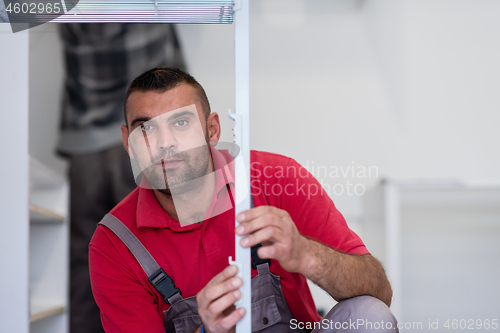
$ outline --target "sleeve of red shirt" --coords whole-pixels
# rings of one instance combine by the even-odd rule
[[[92,289],[95,299],[101,311],[101,320],[106,333],[135,333],[139,332],[158,333],[165,333],[163,318],[159,317],[155,298],[141,283],[114,246],[110,239],[113,235],[108,235],[104,227],[98,226],[89,247],[89,264]]]
[[[338,211],[330,197],[313,175],[293,159],[290,158],[287,165],[287,177],[284,177],[283,189],[285,190],[286,198],[283,204],[284,208],[290,215],[302,235],[308,236],[340,252],[352,254],[370,254],[358,235],[350,230],[342,214]]]

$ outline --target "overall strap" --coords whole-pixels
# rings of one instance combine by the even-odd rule
[[[121,221],[111,214],[106,214],[99,224],[105,226],[113,232],[127,247],[134,256],[148,277],[149,281],[153,286],[162,296],[167,303],[172,304],[171,301],[173,300],[177,301],[182,293],[178,288],[176,288],[173,281],[158,264],[141,242],[137,238]]]
[[[269,268],[269,263],[267,262],[264,263],[257,266],[258,274],[258,275],[262,275],[268,273],[270,273]]]

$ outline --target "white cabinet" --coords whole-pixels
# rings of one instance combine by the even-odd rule
[[[68,186],[65,179],[30,157],[28,141],[29,137],[33,138],[33,132],[29,130],[28,119],[32,112],[49,112],[42,104],[32,102],[30,89],[38,89],[30,85],[31,77],[30,60],[37,54],[30,54],[30,32],[26,31],[13,34],[8,24],[0,23],[0,42],[4,47],[0,47],[0,113],[4,122],[0,134],[0,292],[0,332],[26,333],[31,332],[63,333],[68,331],[68,216]],[[41,133],[49,129],[38,123]],[[48,100],[60,97],[48,95]],[[46,80],[50,80],[50,76],[45,76]]]

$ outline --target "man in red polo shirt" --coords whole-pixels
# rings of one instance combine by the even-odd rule
[[[389,309],[392,291],[380,262],[370,255],[360,238],[348,228],[344,219],[316,179],[294,160],[281,155],[251,150],[251,191],[255,207],[238,215],[239,227],[234,231],[234,188],[232,156],[228,151],[215,149],[221,130],[217,113],[212,113],[204,90],[194,78],[178,69],[159,67],[142,74],[129,85],[125,101],[125,123],[122,127],[123,144],[140,172],[137,178],[139,186],[107,215],[127,228],[125,237],[106,224],[98,226],[89,247],[91,283],[95,299],[100,308],[103,326],[107,332],[205,332],[230,332],[245,314],[245,308],[235,308],[233,304],[240,298],[241,279],[236,277],[237,267],[228,265],[228,256],[234,256],[234,233],[244,236],[241,241],[244,247],[262,246],[256,251],[259,260],[252,270],[252,329],[264,332],[284,332],[298,328],[308,331],[369,332],[378,324],[377,332],[397,332],[396,322]],[[317,312],[305,278],[312,280],[339,302],[322,320]],[[149,256],[171,278],[173,293],[166,295],[156,287],[140,257]],[[134,252],[139,242],[145,247],[141,256]],[[135,240],[129,244],[125,238]]]

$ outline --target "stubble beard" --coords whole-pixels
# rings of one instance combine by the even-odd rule
[[[208,133],[207,127],[205,137],[206,145],[200,146],[178,154],[166,154],[169,156],[182,159],[183,168],[176,169],[174,168],[169,171],[155,165],[151,166],[144,171],[144,175],[152,188],[169,197],[195,190],[203,185],[206,176],[210,171],[210,149]]]
[[[193,191],[202,186],[205,180],[203,177],[209,173],[210,154],[207,146],[203,146],[191,150],[194,152],[181,163],[185,164],[185,167],[179,170],[175,169],[172,171],[162,169],[162,174],[155,173],[155,177],[159,177],[155,181],[162,185],[157,187],[159,192],[167,196],[178,195],[186,192]]]

